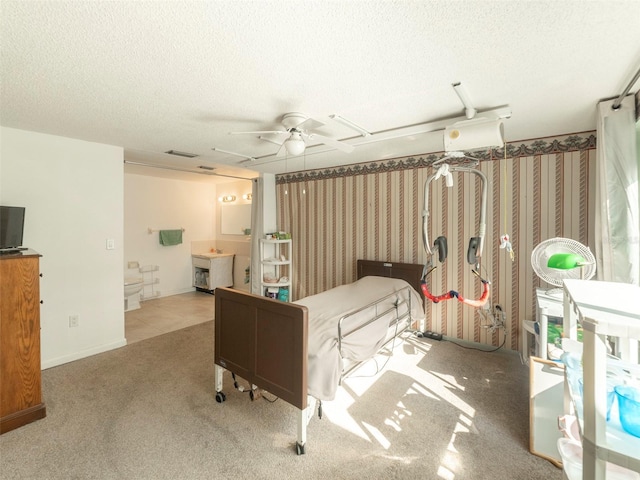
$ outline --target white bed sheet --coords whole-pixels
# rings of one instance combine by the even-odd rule
[[[308,394],[320,400],[329,401],[334,399],[342,370],[343,362],[339,351],[338,336],[338,320],[347,313],[368,305],[389,294],[397,292],[404,297],[411,295],[412,320],[419,320],[424,318],[423,300],[414,288],[407,289],[408,294],[400,291],[410,286],[406,281],[387,277],[367,276],[353,283],[336,287],[330,290],[298,300],[294,303],[308,307],[309,328],[308,335]],[[349,360],[360,361],[371,358],[388,339],[389,315],[358,331],[342,342],[343,355]],[[371,318],[373,310],[369,309],[343,322],[343,335],[364,319]],[[397,296],[393,296],[377,307],[379,313],[393,306]],[[407,306],[399,314],[406,312]]]

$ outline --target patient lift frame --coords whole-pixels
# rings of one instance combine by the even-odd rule
[[[487,178],[481,170],[465,166],[444,164],[425,181],[424,192],[423,231],[423,244],[428,257],[423,273],[421,285],[422,291],[426,298],[435,303],[453,298],[457,298],[462,303],[475,307],[482,307],[488,299],[490,294],[489,281],[481,277],[479,270],[486,229]],[[477,235],[470,239],[467,255],[467,261],[476,267],[471,271],[482,281],[483,291],[481,296],[478,300],[465,298],[458,291],[452,290],[440,295],[434,295],[429,291],[426,278],[436,267],[433,263],[433,252],[430,245],[428,228],[429,216],[429,187],[431,182],[444,175],[448,186],[452,186],[451,172],[460,172],[478,175],[481,179],[482,187],[479,222]],[[445,237],[438,237],[434,242],[434,246],[438,249],[439,259],[441,263],[446,259],[447,249]]]

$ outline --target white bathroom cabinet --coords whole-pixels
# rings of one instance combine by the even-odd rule
[[[233,264],[234,254],[202,253],[202,254],[192,254],[192,262],[193,270],[192,274],[193,286],[198,290],[213,293],[217,287],[233,287]]]
[[[260,239],[260,279],[263,291],[263,294],[267,295],[269,289],[273,289],[274,293],[281,288],[286,288],[289,290],[287,298],[291,300],[292,252],[292,243],[291,239],[278,240],[274,239]]]
[[[635,370],[638,365],[638,340],[640,336],[640,287],[628,284],[587,280],[564,280],[564,331],[572,339],[576,340],[576,327],[579,322],[583,329],[583,394],[580,400],[578,392],[573,392],[566,383],[567,406],[575,406],[582,443],[583,455],[582,479],[607,479],[607,462],[640,473],[640,439],[624,431],[619,421],[617,401],[613,404],[609,422],[606,420],[607,400],[606,382],[609,342],[614,342],[619,350],[620,360]]]

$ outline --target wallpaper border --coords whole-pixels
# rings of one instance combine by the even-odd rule
[[[276,184],[286,184],[310,181],[380,173],[427,167],[436,161],[444,157],[444,151],[413,156],[403,157],[327,168],[286,173],[276,175]],[[592,149],[596,149],[596,131],[588,131],[579,133],[540,138],[509,143],[506,146],[508,158],[528,156],[553,154]],[[469,153],[481,161],[496,160],[504,158],[504,148],[492,148],[485,150],[477,150]]]

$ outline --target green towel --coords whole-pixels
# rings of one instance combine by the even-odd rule
[[[161,245],[168,246],[177,245],[182,243],[182,229],[175,230],[159,230],[159,242]]]

